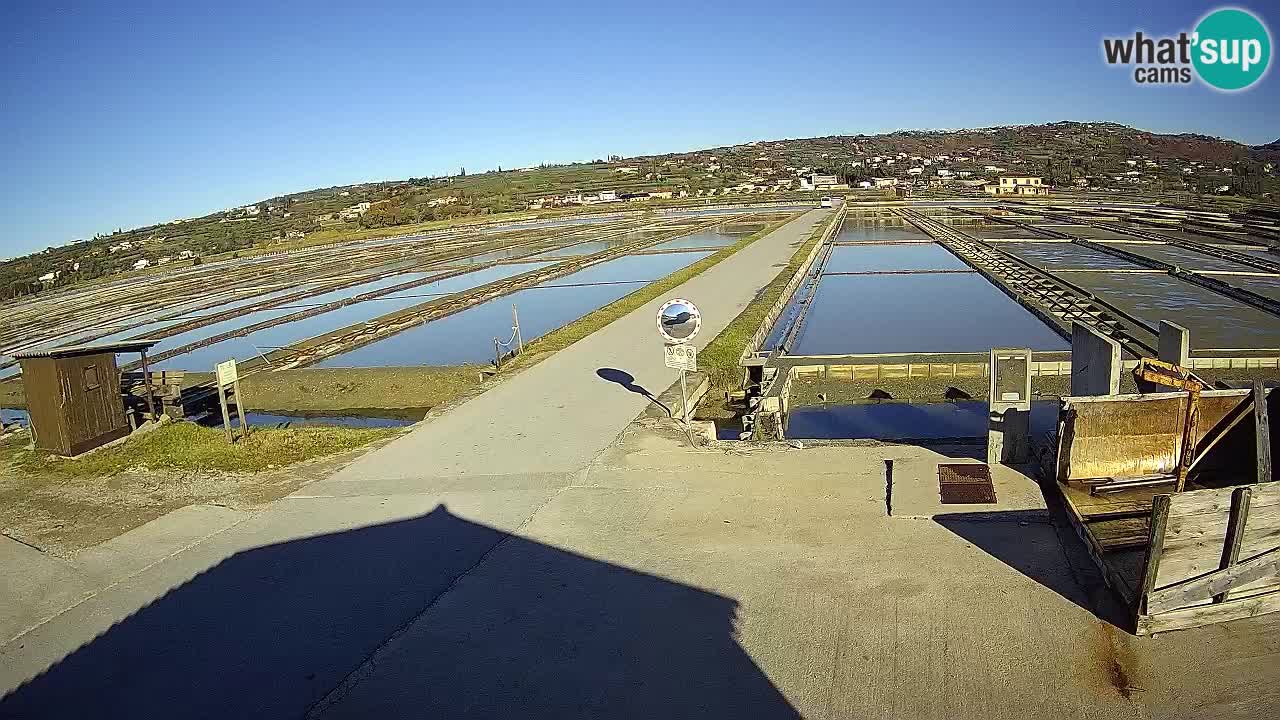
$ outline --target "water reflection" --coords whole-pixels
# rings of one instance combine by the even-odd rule
[[[523,339],[526,343],[632,292],[647,283],[695,262],[710,253],[686,253],[624,256],[510,295],[491,300],[458,313],[411,328],[383,340],[322,361],[318,367],[355,367],[445,365],[488,362],[494,358],[493,337],[507,338],[510,333],[512,304],[518,307]]]
[[[890,441],[928,440],[985,437],[988,431],[989,405],[984,401],[959,401],[938,403],[902,403],[894,402],[801,407],[788,414],[786,437],[798,439],[870,439]],[[1059,403],[1055,401],[1034,401],[1032,405],[1030,420],[1033,439],[1040,437],[1055,430]]]
[[[909,275],[826,276],[820,282],[792,354],[805,355],[916,352],[985,352],[994,347],[1028,347],[1038,350],[1066,349],[1069,344],[1042,322],[977,274],[925,274]]]
[[[939,244],[934,243],[924,244],[909,243],[905,244],[871,244],[859,246],[835,246],[822,272],[861,272],[907,270],[969,269],[962,261]]]
[[[551,265],[550,262],[499,265],[402,290],[377,298],[345,306],[317,315],[292,322],[265,328],[245,336],[228,339],[167,360],[156,365],[160,369],[208,370],[217,363],[229,358],[246,359],[348,326],[363,322],[453,293],[465,291],[481,285]],[[307,301],[318,304],[319,299]],[[301,308],[295,305],[291,312]]]
[[[1062,268],[1089,269],[1142,269],[1140,266],[1112,255],[1068,242],[1008,242],[995,245],[997,249],[1015,255],[1037,266],[1051,269]]]
[[[1273,348],[1280,347],[1280,324],[1274,316],[1219,294],[1165,274],[1130,275],[1099,272],[1072,275],[1072,281],[1115,306],[1140,318],[1155,328],[1161,319],[1173,319],[1190,330],[1193,347],[1197,349]]]

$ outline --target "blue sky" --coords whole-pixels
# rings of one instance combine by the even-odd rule
[[[289,192],[340,184],[565,161],[691,149],[754,140],[914,128],[948,128],[1071,120],[1110,120],[1158,131],[1195,131],[1257,144],[1280,138],[1280,88],[1275,70],[1248,92],[1224,95],[1202,87],[1136,87],[1126,69],[1105,67],[1100,51],[1102,36],[1183,31],[1217,3],[1009,3],[969,7],[951,1],[902,3],[712,2],[580,3],[352,2],[83,3],[7,0],[0,9],[0,124],[1,210],[0,256],[10,256],[116,229],[200,214]],[[1275,32],[1280,19],[1260,4],[1252,6]]]

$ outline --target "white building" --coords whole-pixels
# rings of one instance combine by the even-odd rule
[[[138,270],[144,269],[150,266],[150,262],[145,259],[141,259],[133,264],[133,269]]]

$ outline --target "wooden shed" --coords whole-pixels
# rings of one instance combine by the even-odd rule
[[[44,348],[14,353],[20,364],[35,446],[63,455],[77,455],[129,434],[131,430],[125,411],[116,353],[142,352],[145,367],[145,354],[157,341],[135,340],[115,343]]]

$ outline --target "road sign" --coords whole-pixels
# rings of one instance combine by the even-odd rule
[[[235,359],[231,359],[215,364],[215,371],[218,397],[224,424],[224,433],[228,444],[234,441],[227,400],[228,391],[232,389],[244,438],[249,436],[249,427],[246,415],[246,408],[242,393],[238,383],[238,373]]]
[[[692,372],[697,372],[696,353],[696,347],[691,344],[668,344],[664,346],[664,357],[666,367]]]
[[[660,334],[668,343],[686,343],[693,339],[699,331],[701,326],[701,319],[699,309],[691,302],[681,298],[676,298],[668,301],[662,305],[657,314],[657,326]]]
[[[215,367],[218,384],[223,387],[234,384],[238,379],[237,367],[234,358],[223,362],[217,363]]]

